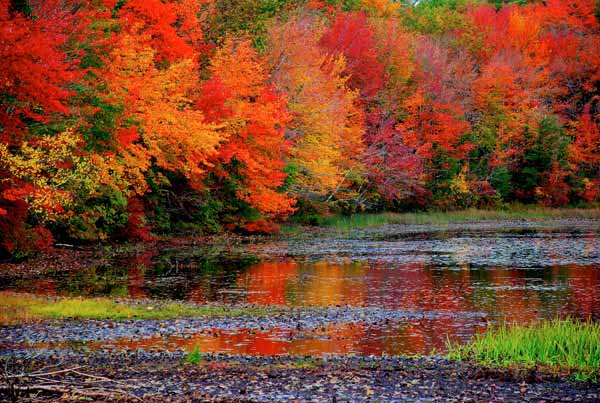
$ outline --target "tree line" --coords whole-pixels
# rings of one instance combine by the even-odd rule
[[[558,0],[507,2],[472,0],[426,0],[415,3],[374,0],[0,0],[0,249],[4,255],[23,256],[62,240],[150,239],[156,234],[190,230],[211,231],[275,232],[279,221],[290,218],[309,223],[327,212],[350,213],[364,211],[497,207],[507,202],[536,203],[553,206],[597,204],[600,200],[600,4],[590,0]]]

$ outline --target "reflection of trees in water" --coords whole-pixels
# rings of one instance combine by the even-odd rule
[[[563,309],[563,314],[573,314],[581,318],[590,318],[596,321],[600,320],[600,266],[591,268],[590,267],[572,266],[569,270],[569,275],[567,279],[569,286],[569,297],[568,302]]]
[[[247,292],[246,302],[260,304],[322,306],[345,305],[361,305],[365,302],[366,292],[364,266],[360,264],[345,265],[322,262],[311,264],[299,264],[290,259],[286,260],[262,262],[252,266],[246,271],[240,274],[236,284]]]
[[[369,291],[379,286],[389,291],[389,296],[384,301],[384,306],[390,309],[394,309],[421,312],[434,312],[433,316],[425,316],[407,321],[404,326],[396,329],[396,335],[387,337],[390,344],[387,349],[393,348],[396,353],[429,353],[433,347],[438,350],[444,350],[447,336],[454,340],[471,335],[480,319],[460,314],[473,311],[473,307],[468,298],[472,293],[471,271],[467,268],[459,270],[440,270],[426,264],[414,263],[391,269],[387,269],[383,266],[375,270],[376,276],[370,276],[373,280],[369,282]],[[375,297],[369,304],[377,304],[379,298]]]
[[[599,311],[600,275],[597,267],[583,266],[563,266],[551,268],[531,269],[508,268],[504,267],[482,268],[468,266],[443,268],[419,263],[391,266],[384,263],[372,263],[334,264],[324,262],[301,264],[288,260],[280,261],[262,262],[251,267],[238,278],[236,286],[248,291],[246,301],[261,304],[277,304],[331,306],[335,305],[378,306],[399,310],[433,311],[451,315],[442,315],[438,321],[439,327],[431,332],[444,331],[443,326],[456,328],[466,313],[481,312],[486,313],[486,320],[526,323],[539,318],[551,318],[559,314],[569,313],[586,316]]]
[[[218,292],[235,286],[236,277],[256,261],[255,256],[215,256],[203,254],[180,255],[162,255],[153,266],[152,275],[147,277],[146,285],[152,297],[157,298],[164,298],[180,300],[188,300],[198,303],[203,303],[216,301],[229,302],[239,302],[230,300],[230,296]]]
[[[262,305],[284,305],[288,304],[287,288],[289,283],[293,282],[293,278],[297,276],[298,264],[290,260],[285,261],[269,262],[262,262],[252,266],[238,276],[236,285],[248,292],[245,302]]]
[[[568,314],[600,320],[600,266],[587,266],[575,265],[524,269],[501,267],[478,267],[465,264],[459,267],[442,267],[419,263],[399,264],[379,262],[330,263],[326,262],[304,263],[287,260],[258,262],[254,257],[211,254],[207,259],[205,251],[179,250],[162,254],[155,250],[149,250],[114,260],[110,265],[92,266],[76,272],[52,274],[41,279],[16,282],[8,286],[13,290],[53,295],[110,296],[127,296],[135,298],[164,298],[194,301],[200,303],[218,301],[262,304],[324,306],[344,305],[385,307],[389,309],[445,312],[457,314],[452,317],[447,315],[440,318],[438,327],[454,325],[462,320],[461,312],[485,312],[489,321],[504,320],[522,322]],[[596,254],[597,246],[592,245],[587,253]],[[590,245],[598,240],[596,236],[585,240]]]
[[[158,255],[156,251],[146,251],[115,262],[109,266],[100,266],[61,277],[42,279],[27,285],[36,292],[83,295],[127,295],[131,297],[186,299],[201,303],[214,301],[241,302],[268,305],[277,304],[317,306],[368,306],[425,313],[406,320],[368,322],[370,318],[360,319],[364,322],[338,324],[310,329],[295,330],[269,329],[262,331],[240,329],[234,333],[218,331],[202,334],[192,339],[168,339],[169,343],[192,349],[196,343],[201,345],[201,351],[231,351],[244,354],[303,354],[307,352],[376,354],[396,354],[429,353],[431,349],[444,350],[446,339],[465,340],[485,328],[487,320],[524,323],[536,319],[568,314],[600,320],[600,267],[574,265],[535,269],[469,266],[443,267],[420,263],[400,264],[378,263],[301,263],[290,259],[257,262],[253,259],[236,258],[208,259],[197,256],[185,259],[171,255]],[[484,312],[488,317],[469,315],[474,312]],[[165,339],[140,343],[166,343]]]
[[[89,267],[85,270],[67,273],[58,273],[54,276],[56,292],[61,295],[68,295],[94,297],[101,296],[116,296],[125,297],[128,295],[127,288],[127,268],[120,266],[106,265]]]
[[[214,257],[204,258],[197,256],[185,259],[175,258],[171,255],[161,254],[156,250],[144,250],[144,251],[115,259],[109,264],[88,267],[84,270],[72,272],[54,272],[43,278],[18,280],[5,287],[18,291],[32,292],[42,295],[66,295],[91,297],[104,296],[114,296],[136,298],[149,298],[183,300],[192,300],[200,303],[218,300],[224,296],[218,293],[221,289],[233,287],[239,274],[257,261],[253,256]]]
[[[483,326],[471,325],[464,327],[459,324],[449,327],[434,320],[424,319],[398,322],[376,326],[366,323],[350,323],[332,324],[304,330],[274,328],[263,330],[241,328],[224,330],[220,329],[208,329],[199,333],[192,337],[157,337],[142,339],[125,338],[112,341],[92,343],[89,347],[96,348],[109,347],[132,350],[142,348],[148,350],[159,349],[192,351],[196,346],[200,352],[224,352],[238,354],[263,355],[291,354],[304,356],[310,354],[341,354],[354,353],[362,355],[376,355],[429,354],[433,349],[444,352],[447,336],[453,340],[465,340],[479,330],[483,330]]]
[[[324,262],[317,262],[300,271],[301,276],[300,281],[297,285],[298,294],[296,298],[299,305],[324,306],[349,305],[360,306],[365,304],[367,298],[368,292],[366,288],[369,284],[364,280],[368,278],[365,271],[368,267],[364,264],[359,263],[349,264],[331,264]]]
[[[207,263],[202,270],[194,271],[192,278],[186,280],[181,291],[197,302],[222,300],[260,304],[323,306],[345,305],[362,306],[381,306],[389,309],[431,311],[439,311],[458,314],[466,312],[485,312],[491,320],[505,319],[509,321],[527,322],[540,317],[549,318],[564,312],[587,316],[593,314],[597,316],[600,309],[600,276],[598,267],[572,265],[541,269],[478,268],[469,266],[449,268],[441,268],[419,263],[414,263],[393,267],[383,263],[375,264],[366,263],[334,264],[323,262],[302,264],[289,260],[267,261],[245,266],[222,262],[218,265]],[[219,290],[238,289],[241,294],[219,294]],[[456,316],[449,320],[454,323],[458,320]]]
[[[144,298],[149,297],[148,293],[145,287],[144,288],[145,273],[147,269],[153,266],[152,258],[156,256],[156,250],[147,250],[137,254],[129,259],[127,267],[128,267],[128,278],[127,280],[128,296],[132,298]]]

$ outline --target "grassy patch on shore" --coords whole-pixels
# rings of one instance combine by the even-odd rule
[[[198,305],[179,303],[150,304],[121,302],[106,298],[48,298],[32,295],[7,292],[0,292],[0,324],[6,325],[17,324],[43,319],[98,319],[118,320],[139,319],[154,319],[163,320],[187,317],[227,317],[250,316],[265,316],[276,308],[255,306],[241,307],[233,307],[214,305]]]
[[[537,207],[513,206],[505,210],[488,210],[470,209],[458,211],[446,212],[391,213],[369,214],[357,214],[350,216],[334,216],[323,220],[324,225],[343,230],[378,226],[386,224],[423,224],[444,225],[452,223],[460,223],[498,220],[542,220],[576,218],[584,219],[595,218],[600,218],[600,209],[561,209]]]
[[[538,366],[554,371],[569,372],[578,380],[599,382],[600,365],[600,324],[589,322],[582,322],[571,319],[560,320],[556,319],[525,326],[502,326],[475,337],[470,343],[463,345],[449,343],[448,347],[449,351],[448,358],[456,360],[471,360],[477,363],[490,366],[501,367],[522,366],[528,368]]]

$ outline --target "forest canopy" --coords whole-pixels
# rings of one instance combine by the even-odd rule
[[[0,0],[0,255],[22,256],[50,247],[55,240],[94,241],[113,239],[151,239],[157,234],[188,230],[211,231],[274,232],[281,220],[334,212],[431,209],[496,208],[509,201],[554,206],[600,204],[600,3],[593,0],[556,0],[534,1],[422,0],[415,3],[371,0]]]

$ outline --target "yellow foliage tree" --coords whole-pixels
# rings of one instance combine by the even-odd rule
[[[110,161],[99,155],[91,155],[81,151],[83,141],[81,136],[72,131],[66,131],[55,136],[50,136],[23,143],[16,153],[0,142],[0,169],[10,173],[8,180],[20,180],[27,185],[10,187],[1,195],[8,200],[25,200],[29,205],[30,211],[43,223],[73,216],[72,206],[81,198],[90,198],[101,195],[105,186],[125,187],[121,180],[110,171]]]
[[[362,136],[364,131],[364,118],[361,110],[356,104],[358,93],[349,89],[346,84],[347,78],[341,75],[346,66],[344,56],[330,57],[317,45],[323,30],[319,23],[307,17],[290,20],[283,24],[273,27],[270,31],[270,52],[268,56],[275,85],[288,95],[292,120],[287,129],[287,137],[292,141],[291,162],[298,167],[297,192],[325,196],[344,189],[350,184],[348,178],[360,175],[361,171]]]

